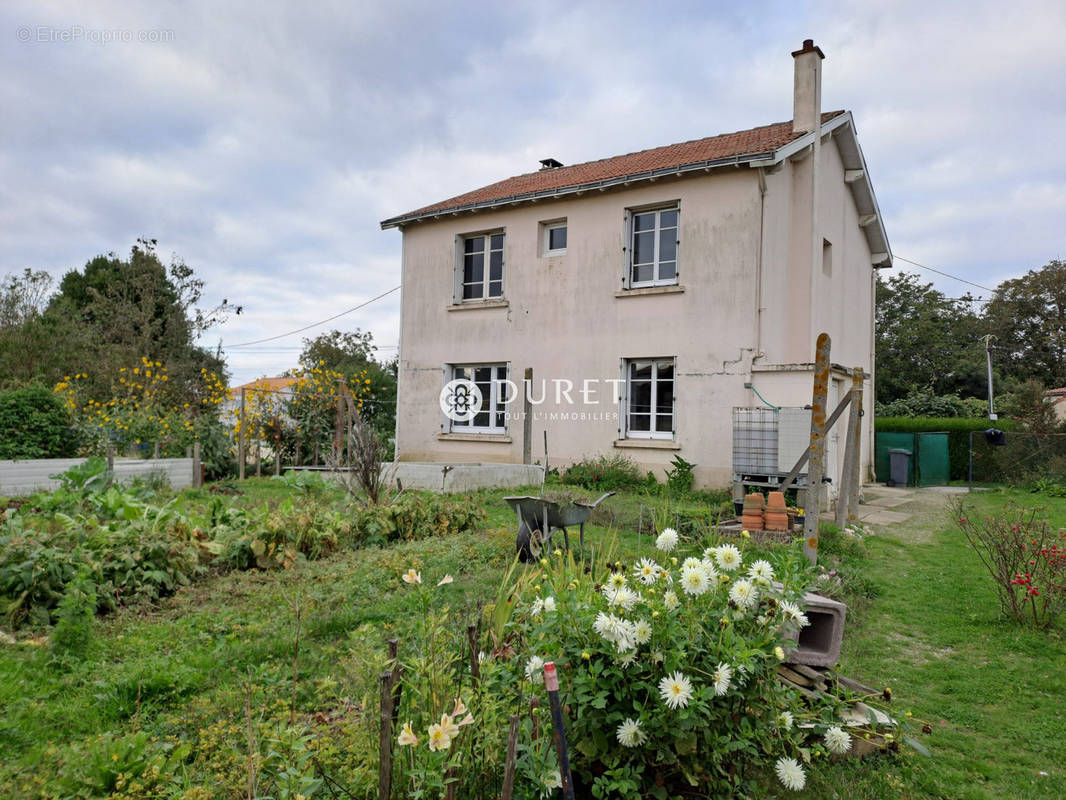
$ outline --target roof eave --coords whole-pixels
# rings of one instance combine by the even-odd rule
[[[773,157],[774,152],[764,152],[703,161],[680,166],[658,169],[543,191],[520,194],[492,200],[404,215],[380,222],[382,230],[402,226],[408,223],[437,218],[543,199],[550,199],[597,190],[602,190],[637,182],[654,180],[669,175],[678,175],[726,167],[743,165]]]

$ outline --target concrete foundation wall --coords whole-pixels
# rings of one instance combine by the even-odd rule
[[[541,484],[542,470],[539,466],[519,464],[458,464],[400,462],[385,465],[386,474],[390,475],[390,481],[394,486],[398,480],[405,489],[456,492],[472,491],[487,488],[512,488]]]
[[[37,491],[59,489],[60,482],[49,477],[84,463],[87,459],[76,458],[72,459],[0,460],[0,496],[13,496],[30,494]],[[114,466],[115,478],[121,482],[128,482],[137,477],[145,478],[156,473],[164,475],[173,489],[183,489],[193,485],[193,459],[189,458],[144,460],[140,459],[115,459]]]

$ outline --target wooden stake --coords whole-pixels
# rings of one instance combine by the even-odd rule
[[[803,552],[812,564],[817,564],[819,521],[822,485],[825,463],[825,439],[826,407],[828,392],[831,341],[828,334],[822,332],[817,339],[812,398],[811,431],[810,436],[807,500],[805,510],[804,539]]]
[[[515,776],[517,743],[519,726],[519,715],[511,715],[507,746],[507,750],[501,800],[512,800]]]
[[[478,656],[477,638],[477,627],[475,623],[469,623],[467,626],[467,637],[470,654],[469,654],[472,682],[472,686],[476,689],[480,681],[480,664]]]
[[[392,776],[393,693],[392,671],[380,674],[380,730],[379,753],[379,800],[391,800]]]
[[[245,388],[242,387],[240,391],[240,402],[238,426],[238,467],[239,473],[238,477],[242,482],[245,478],[245,416],[246,394]]]
[[[558,694],[559,687],[558,678],[554,662],[545,662],[544,667],[544,676],[545,686],[549,696],[554,737],[562,783],[562,792],[565,800],[571,800],[575,798],[570,767],[561,706]]]

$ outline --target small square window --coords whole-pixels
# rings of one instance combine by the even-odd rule
[[[567,245],[567,220],[563,220],[542,224],[543,230],[543,255],[561,255],[566,253]]]

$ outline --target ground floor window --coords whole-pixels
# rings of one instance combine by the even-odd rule
[[[505,383],[508,375],[507,364],[480,364],[476,365],[453,365],[450,370],[449,381],[465,381],[469,384],[454,385],[452,403],[457,412],[449,415],[451,433],[482,433],[501,434],[506,432],[506,413],[507,387]],[[477,394],[480,393],[480,408],[475,412]],[[477,388],[477,392],[473,391],[470,384]]]
[[[675,360],[671,358],[658,359],[630,359],[625,362],[625,395],[624,404],[625,434],[627,438],[642,438],[671,439],[674,432],[674,407],[675,395],[674,386]]]

